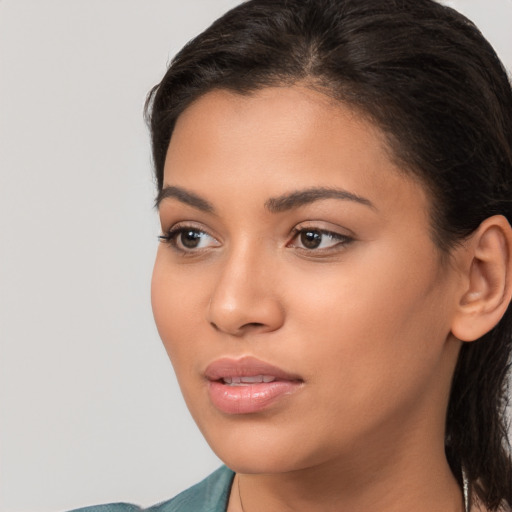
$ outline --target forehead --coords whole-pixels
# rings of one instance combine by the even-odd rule
[[[348,156],[357,156],[362,161],[378,152],[380,157],[388,154],[385,138],[377,127],[365,120],[363,116],[350,107],[323,94],[305,87],[294,86],[290,87],[269,87],[244,95],[224,90],[216,90],[206,93],[190,105],[178,118],[168,149],[165,170],[168,174],[173,169],[170,164],[187,157],[202,158],[222,155],[234,159],[240,149],[240,157],[247,162],[253,154],[246,151],[251,148],[264,149],[257,154],[259,160],[274,158],[282,159],[301,155],[310,156],[309,163],[323,154],[327,157],[335,151],[326,151],[327,146],[336,147]],[[193,149],[193,156],[189,151],[183,152],[184,147],[188,150]]]
[[[286,187],[338,186],[362,196],[369,197],[372,202],[400,202],[400,193],[413,194],[417,207],[426,206],[425,190],[395,164],[381,130],[356,110],[317,91],[301,86],[264,88],[246,96],[223,90],[216,90],[205,94],[188,107],[178,119],[168,150],[164,171],[164,182],[169,185],[177,185],[212,192],[207,187],[221,179],[223,186],[235,190],[250,186],[254,193],[260,189],[270,196],[280,195]]]
[[[232,136],[234,130],[241,136],[245,135],[262,139],[276,139],[276,135],[286,136],[290,143],[302,136],[310,137],[312,130],[323,132],[334,129],[341,124],[359,126],[374,142],[378,141],[383,151],[388,149],[384,135],[375,125],[368,121],[362,113],[349,105],[308,87],[296,86],[268,87],[254,91],[249,94],[241,94],[221,89],[211,91],[201,96],[185,109],[183,113],[178,117],[171,141],[192,123],[196,128],[208,128],[220,135],[224,133]],[[205,121],[209,122],[208,126],[199,126]],[[334,135],[340,138],[341,132]]]

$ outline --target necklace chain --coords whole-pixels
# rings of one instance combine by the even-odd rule
[[[464,506],[464,512],[470,512],[469,497],[469,483],[468,478],[464,469],[462,469],[463,490]],[[240,486],[240,478],[238,474],[236,475],[237,481],[237,486],[241,511],[241,512],[245,512],[241,495]]]
[[[238,474],[237,475],[237,485],[238,489],[239,499],[241,510],[243,512],[245,512],[243,505],[240,489],[240,478]]]
[[[470,512],[469,485],[469,480],[465,470],[463,466],[461,470],[462,476],[463,489],[464,505],[464,511],[466,512]]]

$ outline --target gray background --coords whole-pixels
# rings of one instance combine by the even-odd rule
[[[64,510],[83,505],[121,500],[147,505],[167,498],[204,477],[219,464],[189,417],[151,318],[149,284],[159,225],[152,204],[154,189],[151,173],[148,138],[142,118],[143,101],[149,88],[161,78],[171,54],[238,0],[0,0],[0,511],[5,512],[44,512]],[[455,0],[448,2],[473,18],[512,70],[512,0]]]

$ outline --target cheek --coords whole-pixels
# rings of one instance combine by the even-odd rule
[[[384,383],[397,389],[407,383],[413,386],[434,369],[449,331],[449,317],[445,289],[435,254],[430,257],[427,251],[406,254],[398,261],[396,248],[392,251],[379,250],[379,258],[355,258],[322,275],[310,275],[306,284],[307,294],[295,294],[294,306],[289,308],[297,323],[302,323],[304,352],[308,354],[304,360],[313,378],[339,380],[344,390],[348,388],[356,401],[372,391],[377,393]],[[314,371],[319,367],[326,369],[320,374]]]
[[[202,287],[198,283],[183,279],[183,274],[179,271],[173,271],[173,267],[166,261],[165,247],[160,247],[157,256],[154,267],[151,285],[151,299],[154,318],[160,336],[177,373],[180,367],[179,361],[187,358],[188,351],[184,349],[190,345],[191,333],[198,332],[199,327],[204,320],[204,313],[200,307],[202,291]]]

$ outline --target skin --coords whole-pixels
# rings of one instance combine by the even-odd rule
[[[461,492],[450,471],[444,453],[444,423],[451,378],[461,344],[451,333],[454,320],[460,317],[460,296],[467,283],[468,258],[455,252],[450,259],[442,258],[432,239],[427,190],[395,165],[380,131],[348,107],[306,87],[266,88],[246,97],[222,90],[208,93],[187,108],[179,118],[168,149],[163,186],[180,187],[207,202],[213,211],[174,193],[160,200],[159,212],[163,234],[176,226],[191,228],[202,238],[198,249],[185,248],[181,235],[159,246],[152,280],[152,302],[156,324],[175,370],[188,407],[209,444],[222,460],[237,473],[228,511],[240,511],[239,482],[245,511],[392,511],[463,510]],[[254,415],[228,415],[212,406],[203,372],[209,364],[222,357],[239,358],[248,354],[302,377],[301,389]],[[265,206],[269,199],[320,186],[345,190],[372,203],[330,197],[275,212]],[[323,244],[318,250],[305,248],[294,229],[317,229]],[[341,239],[320,234],[322,230],[345,236]]]

